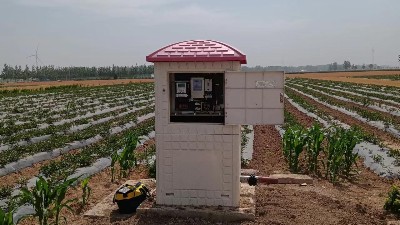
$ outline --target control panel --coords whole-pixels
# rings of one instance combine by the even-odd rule
[[[201,74],[197,73],[189,74],[178,73],[176,74],[172,74],[171,85],[172,89],[171,98],[171,122],[220,122],[224,117],[224,81],[222,73],[213,73]]]

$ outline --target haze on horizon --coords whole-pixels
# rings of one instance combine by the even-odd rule
[[[342,0],[332,1],[294,0],[268,1],[257,0],[251,1],[217,1],[205,0],[201,1],[183,0],[53,0],[2,0],[0,4],[0,68],[6,63],[12,65],[34,65],[34,58],[26,58],[34,53],[39,43],[39,56],[45,65],[66,66],[99,66],[144,64],[146,55],[168,44],[190,39],[209,39],[221,41],[236,47],[247,55],[248,66],[284,65],[288,66],[328,64],[337,61],[340,65],[346,59],[355,64],[372,63],[372,49],[375,49],[374,64],[397,66],[400,52],[400,12],[400,0],[354,0],[350,1]]]

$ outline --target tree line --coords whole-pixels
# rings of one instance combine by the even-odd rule
[[[46,66],[35,66],[29,67],[26,65],[24,69],[20,66],[13,66],[5,64],[1,73],[0,78],[4,79],[21,80],[37,80],[41,81],[48,80],[69,80],[92,79],[107,79],[130,78],[150,78],[153,73],[154,69],[153,65],[120,66],[96,67],[56,67],[52,65]]]
[[[248,72],[257,71],[284,71],[288,73],[293,72],[314,72],[333,71],[356,70],[364,70],[381,69],[385,69],[385,67],[376,65],[377,64],[373,64],[365,65],[367,64],[359,65],[351,64],[351,62],[346,60],[343,64],[338,64],[340,63],[334,62],[329,64],[319,65],[294,66],[255,66],[251,67],[247,66],[242,66],[242,71]]]
[[[364,70],[367,69],[371,70],[375,68],[380,68],[377,66],[372,64],[366,65],[367,64],[359,65],[351,64],[351,62],[346,60],[342,65],[340,65],[336,62],[329,64],[329,68],[328,69],[329,71],[344,70],[356,70],[360,69]]]

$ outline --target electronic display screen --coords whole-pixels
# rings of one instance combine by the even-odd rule
[[[192,83],[193,87],[193,91],[202,91],[203,89],[203,84],[202,79],[193,79],[193,85]]]
[[[185,94],[186,92],[186,83],[177,83],[176,86],[177,88],[176,93],[181,93]]]

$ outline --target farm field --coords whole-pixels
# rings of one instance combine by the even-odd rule
[[[25,89],[36,89],[52,87],[59,86],[80,85],[83,86],[99,86],[110,85],[123,84],[134,83],[153,82],[153,79],[111,79],[107,80],[88,80],[72,81],[74,80],[68,81],[52,81],[30,82],[20,82],[4,83],[0,83],[0,90],[4,90]]]
[[[256,187],[256,221],[237,224],[384,224],[397,218],[383,209],[388,191],[393,184],[399,184],[400,164],[400,87],[300,78],[286,79],[285,122],[284,126],[254,126],[254,153],[247,167],[258,170],[260,175],[294,172],[311,175],[315,184],[306,186],[290,185],[262,185]],[[155,218],[134,216],[123,220],[117,218],[93,219],[83,217],[83,213],[95,205],[127,179],[147,178],[151,176],[150,166],[154,152],[154,83],[132,83],[107,86],[86,87],[72,86],[58,87],[45,90],[18,93],[6,92],[0,99],[1,118],[0,149],[0,204],[6,204],[10,196],[24,185],[32,185],[37,175],[41,174],[53,180],[58,180],[78,174],[88,168],[101,168],[91,172],[90,184],[92,193],[86,205],[82,207],[77,203],[72,204],[73,213],[63,209],[62,214],[70,224],[214,224],[200,219],[182,219],[166,217]],[[147,154],[140,154],[139,163],[131,171],[127,177],[110,182],[114,171],[110,168],[112,155],[116,150],[125,148],[132,132],[140,136],[140,143],[135,152]],[[316,123],[326,136],[315,164],[311,169],[307,147],[303,145],[296,168],[288,155],[287,147],[291,137],[295,137],[299,131],[308,136],[319,133],[314,128]],[[328,166],[329,145],[348,131],[349,136],[342,141],[360,139],[350,150],[343,148],[350,157],[358,154],[346,172],[342,167]],[[82,187],[78,185],[75,189],[69,189],[66,199],[81,198]],[[38,219],[28,218],[18,224],[36,224]],[[334,125],[339,132],[330,131]],[[336,137],[329,140],[329,135]]]
[[[398,78],[400,74],[400,70],[394,70],[392,71],[360,71],[338,72],[316,73],[289,74],[285,75],[289,78],[308,78],[315,79],[336,81],[363,84],[368,84],[386,86],[391,86],[400,87],[400,82]]]
[[[151,81],[146,83],[132,83],[116,85],[85,87],[75,85],[54,87],[43,90],[38,90],[19,92],[1,92],[0,103],[0,207],[9,206],[11,197],[20,193],[22,187],[33,187],[37,181],[36,176],[43,176],[53,182],[57,182],[69,177],[92,175],[110,166],[112,154],[124,147],[128,138],[135,138],[142,144],[146,144],[146,161],[154,152],[148,151],[154,144],[147,145],[154,134],[154,85]]]

